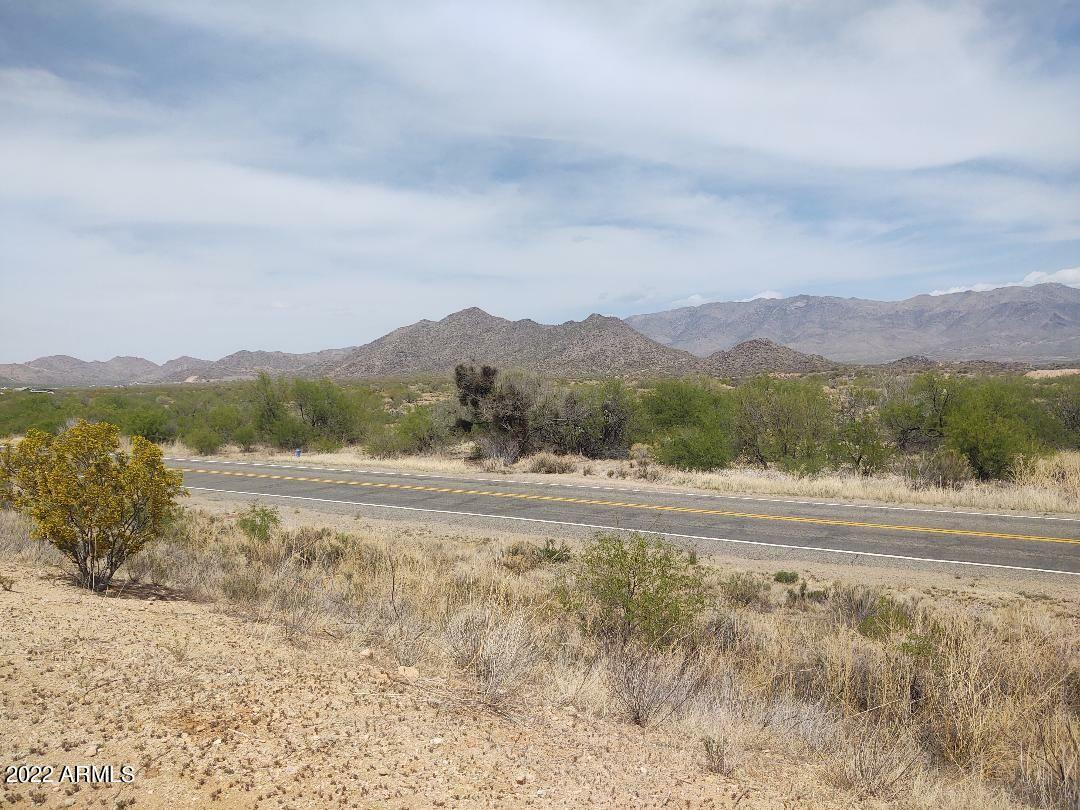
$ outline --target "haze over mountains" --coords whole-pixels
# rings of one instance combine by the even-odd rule
[[[884,363],[917,354],[936,359],[1053,362],[1080,359],[1080,291],[1057,283],[937,296],[924,295],[898,302],[800,295],[793,298],[714,303],[621,319],[599,315],[551,326],[528,320],[510,321],[471,307],[437,321],[421,320],[362,346],[298,354],[276,351],[239,351],[215,362],[183,356],[159,365],[135,356],[88,362],[65,356],[49,356],[22,364],[0,365],[0,384],[19,386],[80,386],[237,380],[261,373],[350,378],[449,372],[457,363],[471,361],[565,377],[703,373],[728,377],[769,371],[801,373],[824,370],[838,363]]]

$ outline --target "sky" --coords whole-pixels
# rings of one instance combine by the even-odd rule
[[[134,354],[160,362],[180,354],[216,358],[241,348],[305,351],[362,344],[404,324],[476,305],[501,316],[556,323],[598,312],[620,316],[712,301],[806,293],[896,299],[922,293],[1054,281],[1080,285],[1080,6],[1068,0],[1016,2],[857,2],[853,0],[453,2],[278,2],[274,0],[0,0],[0,362],[20,362],[58,352],[92,360]]]

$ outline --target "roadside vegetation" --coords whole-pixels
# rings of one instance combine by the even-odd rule
[[[525,540],[480,542],[403,528],[341,532],[327,528],[287,527],[278,511],[256,503],[231,519],[185,509],[163,527],[161,537],[127,559],[113,589],[152,585],[215,603],[312,655],[330,639],[385,662],[397,676],[476,711],[539,722],[552,709],[642,728],[644,734],[669,733],[695,750],[700,772],[739,776],[766,752],[780,752],[838,795],[906,807],[1075,807],[1080,794],[1080,662],[1074,618],[1057,614],[1052,603],[970,604],[840,582],[809,580],[797,570],[760,573],[720,569],[685,549],[639,534],[599,534],[579,547]],[[28,536],[30,524],[10,511],[0,514],[0,548],[6,561],[41,567],[52,559]]]
[[[296,452],[315,455],[346,450],[383,458],[455,457],[492,471],[511,467],[539,473],[581,472],[754,492],[1067,511],[1080,509],[1080,375],[1041,378],[923,374],[901,377],[756,377],[733,384],[707,378],[645,381],[560,382],[522,373],[462,365],[451,382],[438,379],[337,384],[328,380],[258,378],[254,381],[207,386],[62,391],[52,395],[8,391],[0,395],[0,435],[18,435],[33,427],[54,433],[77,418],[114,423],[126,434],[165,444],[177,442],[200,456],[222,452]]]

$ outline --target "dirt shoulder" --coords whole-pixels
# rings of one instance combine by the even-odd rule
[[[301,646],[285,645],[274,631],[160,588],[133,588],[119,597],[96,597],[31,568],[5,566],[2,571],[16,580],[13,591],[0,593],[0,764],[134,765],[134,781],[127,785],[3,786],[5,801],[15,806],[76,807],[251,807],[588,806],[837,807],[849,804],[784,755],[759,750],[739,775],[729,778],[705,771],[698,746],[663,732],[582,717],[572,709],[527,709],[501,716],[460,701],[443,672],[400,673],[391,662],[330,637],[314,637]]]

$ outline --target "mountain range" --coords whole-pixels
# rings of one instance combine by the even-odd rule
[[[628,324],[660,343],[704,357],[752,338],[766,338],[801,352],[821,354],[835,361],[850,363],[885,363],[907,355],[924,355],[933,359],[1047,362],[1073,360],[1080,356],[1080,290],[1060,284],[1043,284],[1026,287],[1006,287],[988,291],[919,296],[896,302],[804,295],[787,298],[711,303],[626,318]]]
[[[529,319],[510,321],[471,307],[436,321],[422,320],[361,346],[296,354],[277,351],[240,351],[215,361],[183,356],[159,365],[139,357],[117,357],[107,361],[84,361],[61,355],[40,358],[27,363],[0,365],[0,386],[79,386],[220,381],[250,378],[261,372],[345,379],[450,372],[458,362],[473,362],[567,377],[703,374],[732,378],[762,372],[808,373],[846,364],[884,364],[933,366],[938,361],[1009,361],[1050,363],[1080,359],[1080,291],[1058,283],[936,296],[923,295],[897,302],[800,295],[791,298],[712,303],[620,319],[594,314],[583,320],[548,326]]]

